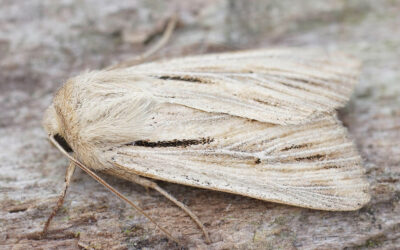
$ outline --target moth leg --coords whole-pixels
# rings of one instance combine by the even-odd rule
[[[211,243],[208,232],[201,221],[200,220],[186,205],[179,201],[171,195],[166,191],[160,187],[154,182],[150,180],[131,173],[128,175],[126,175],[122,178],[128,179],[128,180],[136,183],[146,188],[151,188],[157,191],[163,195],[165,197],[171,201],[189,215],[191,218],[198,226],[203,232],[205,238],[207,242],[207,243]]]
[[[46,222],[43,229],[42,234],[43,235],[45,235],[47,232],[50,224],[53,218],[56,214],[63,204],[65,196],[73,175],[75,168],[75,164],[72,162],[71,161],[67,169],[65,177],[64,187],[58,199],[56,207],[53,210]]]
[[[208,233],[208,232],[201,221],[199,219],[186,205],[179,201],[174,197],[167,192],[156,184],[157,185],[153,188],[157,191],[163,195],[168,199],[174,203],[190,216],[195,223],[196,223],[203,232],[205,238],[207,243],[211,243]]]

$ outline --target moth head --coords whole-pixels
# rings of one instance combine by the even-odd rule
[[[147,136],[152,132],[144,124],[150,116],[149,114],[156,104],[149,95],[136,86],[142,79],[133,78],[128,81],[124,75],[112,74],[106,71],[95,71],[85,73],[70,79],[56,92],[52,103],[45,112],[43,122],[43,126],[49,137],[53,138],[61,145],[65,145],[64,150],[72,148],[76,154],[91,149],[102,147],[108,147],[112,145],[129,143]]]
[[[62,132],[65,129],[61,128],[57,113],[53,103],[47,108],[47,109],[44,115],[43,122],[43,126],[47,133],[49,137],[53,137],[64,150],[68,152],[72,152],[73,150],[65,139]]]
[[[59,130],[59,125],[57,117],[57,114],[53,104],[51,104],[47,109],[45,112],[43,120],[43,126],[49,136],[53,136],[59,133],[60,129]]]

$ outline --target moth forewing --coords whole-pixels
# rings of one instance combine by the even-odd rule
[[[224,113],[265,122],[283,125],[305,123],[314,118],[329,114],[346,103],[356,82],[360,66],[358,61],[348,56],[338,53],[333,54],[319,50],[301,49],[282,49],[278,50],[259,50],[191,57],[144,64],[120,70],[122,75],[146,75],[154,79],[146,82],[141,87],[150,89],[153,96],[163,102],[175,103],[213,113]]]
[[[122,146],[107,152],[107,157],[115,163],[112,172],[123,175],[129,172],[156,179],[187,185],[243,195],[263,200],[322,210],[356,210],[369,201],[368,189],[360,159],[354,146],[347,138],[346,132],[335,118],[328,117],[311,122],[305,125],[287,126],[267,124],[229,116],[211,117],[206,118],[209,113],[188,109],[186,120],[182,118],[182,109],[178,107],[175,114],[169,106],[164,114],[161,110],[153,121],[154,136],[147,138],[146,143],[138,142]],[[179,117],[173,123],[162,122],[175,116]],[[182,132],[178,135],[169,132],[175,128]],[[201,137],[206,130],[208,137]]]
[[[88,72],[69,80],[57,93],[45,116],[44,126],[49,135],[62,137],[74,152],[76,158],[90,169],[103,171],[121,177],[138,176],[243,195],[269,201],[315,209],[344,211],[358,209],[369,201],[368,184],[365,180],[360,158],[346,131],[335,117],[335,109],[343,106],[350,96],[358,73],[359,63],[346,55],[325,53],[315,50],[293,49],[248,51],[192,57],[145,64],[131,67]]]

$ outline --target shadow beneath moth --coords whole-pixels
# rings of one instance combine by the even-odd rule
[[[87,72],[68,80],[55,95],[52,103],[46,111],[43,124],[51,140],[71,161],[59,207],[76,164],[125,201],[129,201],[97,176],[93,171],[104,172],[156,190],[180,207],[193,219],[203,232],[206,241],[210,242],[208,234],[200,220],[184,205],[158,186],[153,180],[158,180],[241,195],[263,200],[313,209],[333,211],[350,211],[359,209],[369,201],[368,184],[365,179],[360,157],[346,130],[336,116],[336,110],[346,104],[356,83],[360,64],[348,55],[315,49],[284,48],[280,49],[263,49],[180,58],[135,65],[123,65],[104,70]],[[168,232],[159,226],[173,240],[178,241]],[[46,230],[56,209],[45,225]],[[146,214],[130,202],[142,213]]]

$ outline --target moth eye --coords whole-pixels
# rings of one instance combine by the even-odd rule
[[[60,134],[56,134],[54,137],[54,138],[57,142],[65,151],[71,153],[69,152],[73,152],[72,148],[70,146],[67,142],[64,137],[63,138]]]

